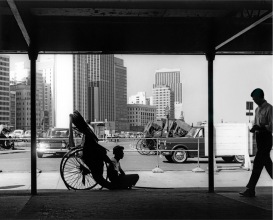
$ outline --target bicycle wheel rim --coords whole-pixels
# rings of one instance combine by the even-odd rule
[[[65,184],[68,189],[81,190],[88,190],[94,188],[97,184],[95,180],[94,180],[90,171],[81,158],[82,154],[82,149],[78,149],[76,150],[75,150],[67,156],[68,157],[64,159],[62,166],[61,164],[61,175],[63,180]]]
[[[69,156],[70,155],[75,151],[79,149],[82,149],[82,146],[77,146],[79,147],[76,147],[67,152],[63,157],[60,164],[60,174],[63,181],[68,189],[70,189],[68,185],[66,183],[64,179],[63,172],[63,166],[65,161],[66,161]]]
[[[142,155],[148,155],[150,152],[148,148],[147,147],[147,140],[139,140],[137,144],[137,148],[136,146],[138,152]]]

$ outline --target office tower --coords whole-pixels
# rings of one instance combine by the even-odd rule
[[[30,129],[31,125],[31,108],[30,85],[30,71],[28,63],[18,63],[15,73],[15,79],[10,86],[10,90],[16,93],[16,103],[14,106],[15,110],[13,109],[11,110],[16,112],[16,125],[15,129],[21,129],[26,130]],[[44,115],[43,108],[44,100],[43,92],[44,88],[42,72],[37,70],[36,75],[36,125],[37,129],[43,129],[42,125],[43,113]]]
[[[11,90],[12,91],[16,93],[16,126],[14,129],[30,130],[31,126],[31,105],[30,88],[30,84],[25,82],[21,82],[10,86]],[[36,126],[39,126],[39,122],[38,124],[39,118],[36,122]]]
[[[14,91],[10,91],[10,122],[9,126],[13,129],[16,128],[16,92]]]
[[[124,130],[128,130],[129,126],[127,122],[127,70],[124,66],[123,60],[115,57],[112,55],[73,55],[73,109],[79,111],[85,119],[89,119],[93,122],[106,122],[107,126],[110,126],[109,130],[114,130],[119,131]]]
[[[166,118],[166,109],[168,109],[169,113],[169,118],[172,119],[174,118],[174,93],[171,89],[171,88],[165,85],[154,85],[153,92],[153,106],[154,104],[157,108],[156,118],[160,120],[162,118]]]
[[[42,81],[43,79],[42,86],[43,84],[42,93],[42,108],[41,112],[42,122],[42,130],[46,130],[51,127],[54,127],[56,123],[55,122],[54,118],[55,120],[54,114],[55,116],[54,96],[54,87],[55,61],[55,55],[39,55],[36,64],[36,70],[42,73]]]
[[[90,85],[90,81],[88,75],[89,75],[88,68],[88,55],[73,55],[73,110],[76,110],[80,112],[84,119],[90,119],[89,109],[88,108],[88,103],[90,106],[90,103],[88,95],[88,86]]]
[[[115,120],[114,118],[115,124],[115,131],[117,132],[124,131],[128,131],[130,127],[129,128],[128,120],[127,99],[127,69],[128,68],[124,67],[124,63],[122,59],[116,57],[114,58],[115,66],[115,82],[114,86],[115,102]]]
[[[114,75],[115,71],[114,62],[114,55],[87,55],[88,69],[88,74],[90,85],[90,98],[88,99],[90,110],[90,117],[91,121],[115,121],[115,79]]]
[[[10,66],[10,60],[9,56],[4,55],[0,55],[0,124],[6,125],[9,126],[10,124]]]
[[[159,69],[161,70],[157,70],[155,76],[155,86],[158,85],[165,85],[169,87],[174,94],[174,103],[175,101],[174,109],[175,115],[174,113],[174,118],[179,118],[180,114],[181,116],[182,106],[182,83],[180,83],[180,69]]]
[[[54,67],[55,65],[54,72],[54,93],[53,98],[54,96],[53,105],[54,109],[55,125],[53,126],[60,128],[69,128],[69,114],[73,113],[73,98],[74,100],[73,93],[73,55],[54,55]]]
[[[175,100],[173,101],[180,103],[182,103],[182,83],[180,83],[180,69],[159,69],[161,70],[157,70],[155,76],[155,85],[166,85],[170,87],[170,89],[174,92]]]

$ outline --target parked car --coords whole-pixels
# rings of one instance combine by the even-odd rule
[[[31,138],[31,130],[26,130],[22,137],[25,138]]]
[[[199,144],[199,157],[203,158],[206,157],[205,154],[205,136],[204,127],[192,127],[186,135],[185,137],[168,137],[164,139],[161,139],[160,142],[159,149],[162,150],[161,153],[168,161],[178,163],[182,163],[186,162],[188,158],[198,157],[198,142]],[[226,162],[230,162],[234,161],[237,162],[242,163],[244,159],[244,156],[240,155],[229,155],[225,156],[219,156]],[[256,151],[256,146],[257,145],[253,144],[253,154],[249,156],[251,156],[255,155]]]
[[[8,130],[4,128],[0,133],[0,146],[1,148],[10,149],[14,149],[14,141],[11,141],[7,139],[8,137]]]
[[[9,133],[9,135],[8,136],[12,138],[22,138],[24,133],[24,130],[18,129],[16,130],[12,131],[14,132]]]
[[[142,138],[143,137],[143,133],[141,132],[137,132],[136,137],[138,138]]]
[[[119,136],[119,138],[125,138],[125,133],[120,133]]]
[[[69,149],[68,136],[69,138],[69,129],[67,128],[52,128],[47,131],[46,136],[47,139],[38,141],[37,146],[37,156],[40,158],[42,158],[44,154],[65,154]],[[79,144],[78,139],[75,144]]]

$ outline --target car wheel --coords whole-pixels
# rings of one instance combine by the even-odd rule
[[[164,157],[168,160],[166,161],[172,162],[173,160],[172,161],[172,156],[171,155],[168,155]]]
[[[39,151],[37,154],[38,158],[42,158],[43,157],[43,153],[39,153]]]
[[[235,157],[236,156],[225,156],[227,157],[222,157],[222,158],[226,163],[230,163],[233,162],[233,161]]]
[[[238,163],[243,163],[244,161],[244,155],[235,155],[234,157],[234,161]]]
[[[181,147],[174,149],[178,151],[174,151],[173,155],[172,156],[172,161],[176,163],[182,163],[186,162],[186,161],[188,157],[188,155],[184,148]]]

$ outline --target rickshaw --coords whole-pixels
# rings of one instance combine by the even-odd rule
[[[70,130],[69,143],[70,149],[63,157],[60,164],[60,174],[63,181],[65,185],[68,189],[79,190],[99,189],[106,188],[110,189],[112,188],[111,184],[108,180],[107,175],[107,168],[110,161],[109,157],[107,155],[107,149],[102,146],[98,143],[98,139],[78,111],[74,111],[74,113],[70,115]],[[75,146],[73,136],[73,130],[79,133],[83,133],[82,144]]]
[[[163,129],[165,125],[165,121],[155,121],[157,122],[150,121],[145,127],[143,134],[144,134],[144,138],[139,140],[136,145],[136,148],[138,152],[142,155],[147,155],[154,154],[157,152],[155,151],[157,148],[157,142],[155,138],[157,138],[162,137],[163,131]]]
[[[168,137],[185,137],[188,132],[191,128],[191,126],[181,120],[178,120],[174,121],[174,122],[170,128],[170,130],[168,134]]]
[[[8,139],[8,138],[12,139],[9,137],[7,137],[7,134],[9,134],[10,130],[6,128],[3,128],[0,133],[0,147],[6,149],[14,149],[14,141]]]

